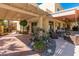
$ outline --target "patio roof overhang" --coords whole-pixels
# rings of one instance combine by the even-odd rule
[[[63,21],[67,20],[72,21],[78,20],[76,19],[79,18],[79,10],[75,9],[73,9],[71,10],[63,11],[56,13],[52,15],[53,17],[53,18],[62,20]]]
[[[12,20],[16,20],[21,19],[19,20],[24,19],[28,19],[36,17],[40,17],[38,16],[43,15],[47,14],[47,13],[37,7],[33,6],[30,2],[29,4],[27,3],[0,3],[0,19],[5,19]]]

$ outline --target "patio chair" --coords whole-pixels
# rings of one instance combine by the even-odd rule
[[[58,34],[55,32],[48,32],[50,33],[50,37],[53,39],[58,39]]]
[[[71,38],[70,37],[71,33],[70,35],[70,32],[66,32],[63,37],[64,39],[65,40],[73,44],[73,42]]]

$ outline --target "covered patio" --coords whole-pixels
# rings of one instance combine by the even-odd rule
[[[29,3],[22,3],[24,4],[20,3],[1,3],[0,6],[0,35],[4,35],[2,34],[6,31],[4,30],[7,30],[8,27],[8,31],[11,31],[12,33],[12,30],[19,31],[21,30],[19,23],[20,21],[25,19],[28,23],[29,29],[29,33],[31,33],[33,29],[34,26],[36,26],[42,28],[46,31],[48,31],[48,27],[49,27],[48,22],[48,16],[50,18],[48,15],[48,13],[40,9],[37,5],[32,3],[28,4]],[[5,23],[5,26],[2,25],[2,22]],[[33,25],[34,24],[36,23],[36,25]],[[45,26],[46,24],[47,26],[47,27]],[[25,30],[27,30],[26,28]]]
[[[56,26],[57,27],[56,31],[64,32],[63,31],[64,29],[65,34],[62,33],[63,36],[65,36],[64,40],[65,39],[75,44],[75,45],[79,45],[79,7],[76,7],[76,8],[65,10],[60,11],[54,14],[51,15],[53,16],[55,20],[62,21],[61,23]]]
[[[69,33],[70,32],[74,31],[72,30],[75,25],[77,26],[79,25],[78,21],[79,15],[79,10],[77,9],[68,10],[59,12],[54,14],[51,16],[46,12],[40,9],[39,8],[36,4],[32,4],[24,3],[26,4],[22,3],[24,4],[20,3],[22,4],[18,3],[13,3],[9,4],[11,3],[7,4],[9,3],[5,4],[4,3],[2,4],[1,2],[0,7],[0,13],[1,11],[0,16],[0,55],[5,56],[28,56],[26,55],[33,56],[43,56],[41,55],[46,56],[52,55],[54,54],[56,56],[65,56],[69,55],[67,56],[79,55],[78,52],[79,50],[77,49],[79,49],[77,45],[79,45],[79,42],[78,44],[74,44],[79,41],[78,36],[79,35],[71,35],[71,34],[67,36],[75,43],[73,44],[65,40],[64,39],[63,37],[59,37],[56,39],[49,39],[48,42],[46,49],[44,52],[44,53],[41,54],[34,51],[33,50],[30,45],[31,45],[30,41],[31,42],[29,39],[31,38],[30,34],[32,34],[34,28],[38,27],[42,29],[47,32],[49,32],[51,27],[52,27],[55,32],[56,32],[57,29],[65,28],[64,29],[68,28]],[[21,29],[19,24],[21,20],[25,20],[24,19],[28,22],[29,28],[28,34],[22,34],[16,33],[21,30]],[[5,33],[6,27],[9,28],[8,34],[5,35],[6,31]],[[2,22],[3,24],[3,22],[6,23],[7,26],[3,26]],[[25,29],[26,31],[28,30],[26,29]]]
[[[32,56],[36,55],[39,56],[39,54],[31,49],[29,45],[30,41],[29,39],[31,38],[30,34],[32,34],[33,26],[34,28],[37,27],[44,29],[46,31],[50,30],[49,29],[49,23],[48,19],[51,18],[53,18],[48,16],[49,14],[46,12],[42,10],[37,6],[35,4],[31,4],[25,3],[26,4],[22,3],[24,4],[20,3],[22,4],[18,3],[10,3],[12,4],[8,3],[10,4],[6,3],[8,4],[1,3],[0,6],[0,13],[1,11],[0,16],[0,41],[3,43],[0,43],[0,55],[5,56],[3,55],[8,56],[15,56],[13,55],[18,56],[34,55]],[[21,20],[24,20],[24,18],[27,22],[28,27],[29,25],[29,29],[28,34],[22,34],[16,33],[21,30],[21,29],[19,24]],[[8,27],[8,31],[6,33],[5,29],[6,31]],[[4,25],[3,23],[5,23],[5,27]],[[26,27],[25,30],[27,31]]]
[[[60,28],[68,28],[69,30],[73,30],[73,28],[74,26],[78,26],[79,27],[78,25],[79,25],[79,20],[78,19],[79,19],[79,10],[78,10],[78,7],[77,8],[69,9],[68,10],[62,10],[62,11],[60,11],[54,14],[51,15],[54,17],[54,19],[59,20],[59,21],[63,21],[61,23],[63,23],[63,26],[59,25]],[[63,23],[64,22],[64,23]]]

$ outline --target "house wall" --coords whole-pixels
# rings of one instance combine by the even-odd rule
[[[57,19],[52,19],[54,20],[50,20],[52,23],[53,21],[53,23],[52,27],[54,31],[56,31],[58,26],[59,26],[60,23],[60,28],[66,27],[65,22],[61,21]]]
[[[55,3],[55,12],[59,11],[64,10],[60,4],[61,3]]]
[[[49,20],[49,18],[47,18],[40,16],[42,17],[38,17],[38,20],[36,17],[37,21],[30,21],[28,22],[29,28],[29,33],[33,32],[32,31],[32,27],[31,23],[33,22],[37,22],[37,27],[42,28],[47,32],[48,32],[50,28],[50,24],[49,23],[50,21],[53,22],[52,27],[54,31],[56,31],[58,26],[59,26],[60,23],[60,28],[65,28],[67,25],[67,23],[63,21],[57,19],[53,19]],[[75,24],[75,22],[69,22],[70,26],[70,29],[72,29],[72,28]],[[20,30],[19,20],[17,23],[17,30]]]

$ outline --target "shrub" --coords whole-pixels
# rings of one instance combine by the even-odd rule
[[[45,45],[43,41],[41,39],[40,41],[36,41],[33,47],[35,51],[40,52],[44,51],[45,47]]]

